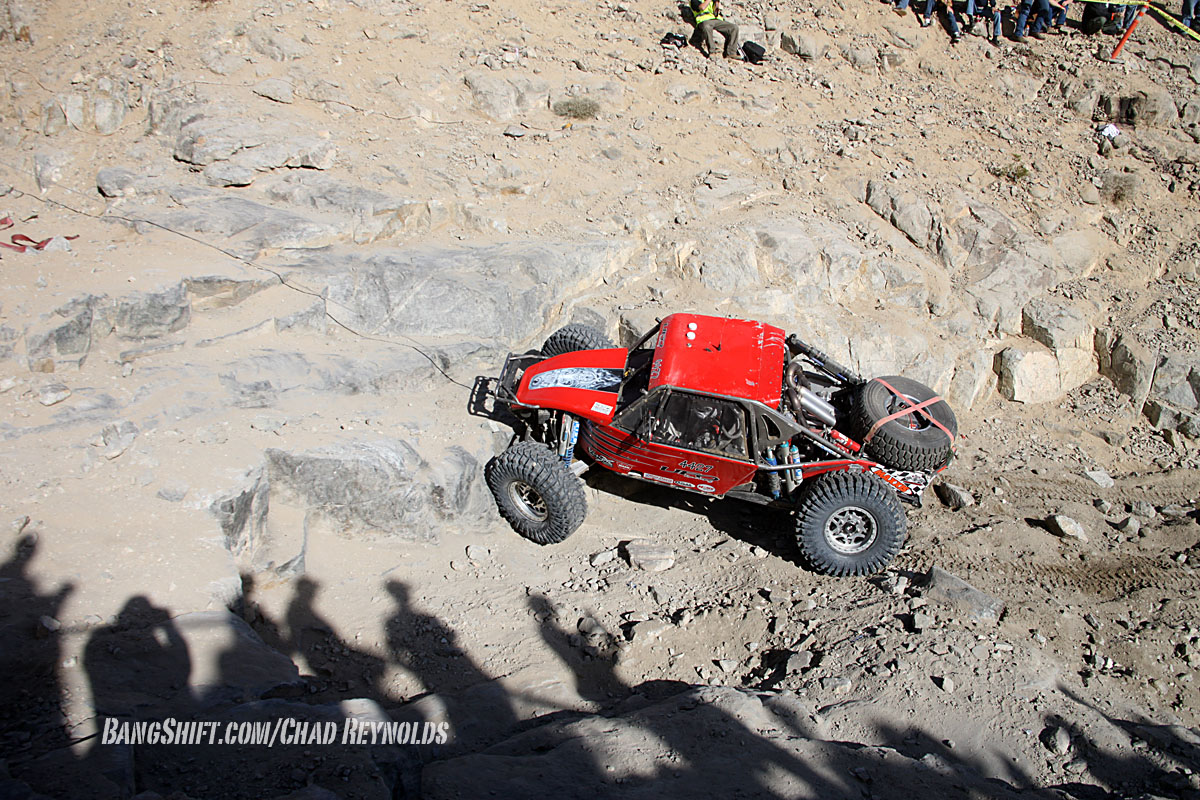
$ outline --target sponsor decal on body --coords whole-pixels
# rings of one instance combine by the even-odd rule
[[[529,383],[529,390],[537,390],[555,388],[570,388],[609,392],[617,392],[623,376],[623,368],[566,367],[544,372],[534,376]]]
[[[880,467],[873,467],[868,472],[880,478],[900,492],[918,494],[924,491],[928,484],[928,477],[924,473],[898,470],[886,470]]]

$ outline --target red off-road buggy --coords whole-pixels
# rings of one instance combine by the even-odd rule
[[[757,322],[681,313],[668,316],[629,349],[614,347],[597,329],[570,324],[549,337],[540,352],[508,355],[499,378],[491,380],[489,393],[517,418],[517,440],[487,464],[485,477],[503,515],[518,533],[540,544],[560,542],[576,530],[587,513],[581,476],[593,463],[634,478],[712,497],[730,497],[794,510],[798,546],[807,565],[820,573],[859,576],[881,570],[902,547],[907,530],[901,500],[917,506],[932,477],[948,465],[957,428],[953,410],[927,386],[900,376],[865,380],[783,329]]]

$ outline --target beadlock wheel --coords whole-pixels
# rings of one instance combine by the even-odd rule
[[[803,491],[796,508],[796,538],[802,559],[809,568],[819,573],[838,576],[867,575],[883,569],[901,549],[906,537],[906,520],[899,499],[889,486],[873,475],[847,472],[832,472],[814,478]]]
[[[922,431],[934,427],[926,415],[919,413],[909,413],[896,418],[896,421],[905,426],[911,431]],[[888,415],[902,411],[907,408],[917,405],[921,401],[911,395],[905,394],[900,397],[893,396],[887,407]]]
[[[857,506],[846,506],[831,514],[824,527],[825,536],[831,547],[838,552],[847,555],[853,555],[867,550],[878,538],[878,527],[873,516],[866,510]]]
[[[545,501],[533,486],[521,480],[513,480],[509,486],[509,495],[516,509],[535,522],[544,522],[549,515]]]

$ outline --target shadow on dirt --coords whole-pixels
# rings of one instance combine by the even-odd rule
[[[583,477],[590,488],[636,503],[667,509],[676,509],[704,517],[714,529],[752,546],[757,546],[781,558],[799,566],[799,554],[795,546],[793,513],[789,511],[732,498],[710,498],[676,489],[658,486],[622,476],[599,467],[593,467]]]
[[[624,635],[593,626],[585,637],[548,597],[531,592],[526,607],[542,641],[590,712],[550,704],[538,689],[512,689],[476,661],[446,622],[415,607],[411,587],[396,579],[381,585],[380,599],[391,607],[375,648],[341,634],[316,608],[322,587],[309,576],[294,579],[286,612],[274,619],[258,605],[254,580],[247,575],[236,614],[221,610],[174,616],[142,595],[130,597],[116,617],[95,627],[56,624],[71,585],[42,587],[30,568],[38,550],[36,534],[19,539],[0,571],[0,658],[4,669],[0,797],[128,798],[147,790],[180,798],[282,798],[303,789],[312,798],[519,797],[534,791],[573,798],[731,796],[754,797],[1018,797],[1009,785],[980,778],[981,765],[962,758],[921,727],[883,732],[887,750],[818,737],[819,709],[794,693],[684,684],[660,679],[629,685],[615,669],[625,654]],[[1192,785],[1200,766],[1200,739],[1183,727],[1106,717],[1112,724],[1148,747],[1137,755],[1118,759],[1076,737],[1071,741],[1088,774],[1109,792],[1079,780],[1049,788],[1080,798],[1115,798],[1146,790],[1177,798],[1195,796]],[[152,742],[134,726],[169,719],[181,724],[204,723],[201,744]],[[65,651],[81,652],[88,696],[70,691],[62,678]],[[388,682],[389,672],[407,673],[418,690],[401,697]],[[304,727],[262,745],[283,719]],[[113,743],[86,731],[126,731]],[[354,738],[367,722],[377,724],[376,737]],[[1010,783],[1028,787],[1031,778],[1014,769]],[[1064,796],[1043,790],[1019,796]],[[537,714],[518,711],[539,703]]]

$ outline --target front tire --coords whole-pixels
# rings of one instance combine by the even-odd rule
[[[521,536],[541,545],[561,542],[571,535],[582,523],[586,515],[586,499],[582,482],[551,449],[537,442],[518,442],[488,462],[485,471],[486,481],[497,503],[500,513]]]
[[[604,333],[589,325],[576,323],[567,325],[550,335],[542,346],[541,351],[543,355],[550,357],[572,352],[589,350],[610,349],[614,346]]]
[[[818,573],[836,576],[867,575],[882,570],[902,548],[906,537],[906,519],[898,498],[893,491],[877,478],[861,473],[835,472],[817,477],[803,493],[797,507],[796,528],[797,544],[807,566]]]

